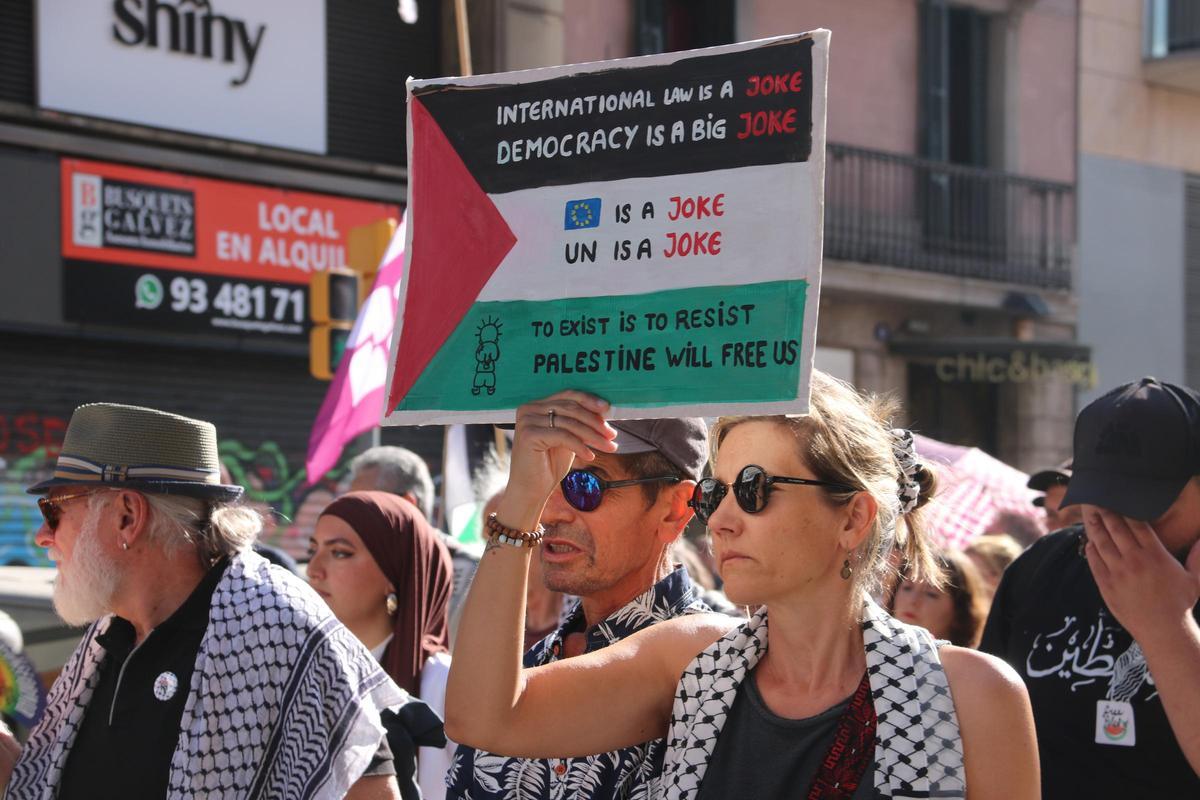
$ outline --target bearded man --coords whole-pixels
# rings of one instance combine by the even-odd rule
[[[58,565],[54,596],[55,610],[68,624],[90,626],[51,690],[46,713],[21,751],[11,739],[0,741],[0,781],[9,777],[6,798],[318,797],[391,798],[399,795],[379,713],[407,699],[304,581],[269,563],[249,549],[263,526],[258,514],[237,504],[243,487],[220,484],[216,432],[210,423],[151,409],[110,404],[89,404],[74,412],[52,477],[28,489],[36,495],[45,520],[35,539]]]

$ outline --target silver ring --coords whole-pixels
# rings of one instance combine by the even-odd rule
[[[555,417],[556,413],[554,409],[551,409],[547,412],[549,417],[549,427],[554,430],[555,427]]]

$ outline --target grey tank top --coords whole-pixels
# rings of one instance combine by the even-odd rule
[[[739,686],[695,800],[779,800],[805,797],[833,740],[840,716],[850,703],[849,697],[823,712],[805,719],[786,719],[771,712],[761,697],[753,670]],[[884,796],[876,792],[873,784],[875,769],[873,763],[866,770],[852,800],[875,800]]]

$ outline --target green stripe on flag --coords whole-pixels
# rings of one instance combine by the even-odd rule
[[[484,539],[483,527],[479,513],[474,513],[464,527],[459,531],[454,534],[454,538],[465,544],[476,544],[483,543]],[[481,510],[483,504],[479,504],[476,510]]]
[[[396,410],[480,410],[512,407],[569,387],[591,392],[619,405],[649,407],[675,403],[779,401],[795,399],[800,372],[807,280],[792,280],[733,286],[695,287],[640,294],[539,301],[496,301],[475,303]]]

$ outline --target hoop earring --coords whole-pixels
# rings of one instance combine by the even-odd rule
[[[849,580],[852,574],[852,570],[849,558],[846,558],[840,573],[841,578],[844,580]]]
[[[399,604],[397,594],[391,591],[385,598],[386,609],[389,616],[394,616],[398,613]]]

